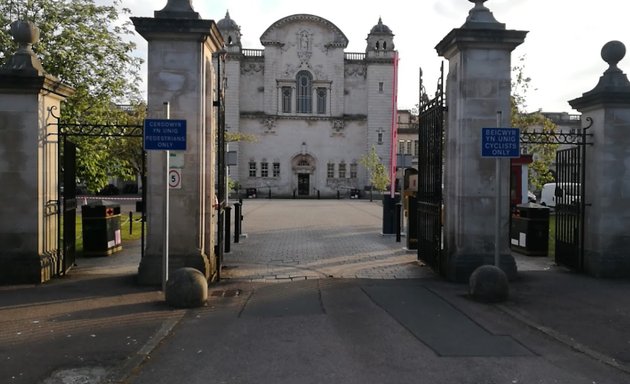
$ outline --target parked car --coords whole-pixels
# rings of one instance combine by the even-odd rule
[[[581,186],[579,183],[547,183],[542,187],[540,204],[549,207],[555,207],[558,201],[561,201],[565,204],[572,204],[579,201]]]

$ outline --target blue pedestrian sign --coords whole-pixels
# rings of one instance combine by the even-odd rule
[[[154,119],[144,119],[144,150],[186,150],[186,120]]]
[[[516,158],[520,157],[520,132],[518,128],[482,128],[482,142],[481,157],[507,158]]]

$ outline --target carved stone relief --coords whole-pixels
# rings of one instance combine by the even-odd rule
[[[264,69],[264,63],[246,63],[241,66],[241,74],[247,74],[251,75],[260,72]]]
[[[344,137],[344,132],[345,124],[343,120],[336,119],[338,120],[332,120],[332,132],[331,137]]]
[[[262,132],[265,134],[274,134],[276,133],[275,129],[276,125],[276,119],[273,117],[267,117],[263,119],[261,123],[264,131]]]
[[[366,69],[367,68],[363,65],[350,64],[345,66],[345,76],[348,77],[365,77],[367,73]]]

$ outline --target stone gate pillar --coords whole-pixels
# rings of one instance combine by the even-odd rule
[[[213,102],[216,98],[216,76],[212,62],[212,54],[223,47],[223,40],[214,21],[201,19],[198,13],[193,10],[189,0],[169,0],[165,8],[154,13],[154,18],[131,18],[137,31],[148,41],[148,118],[165,118],[164,102],[170,103],[170,118],[187,120],[187,148],[185,152],[171,153],[171,168],[181,168],[181,189],[170,189],[170,234],[169,239],[170,271],[183,267],[195,267],[210,279],[216,274],[216,261],[214,251],[216,225],[213,205],[215,193],[215,156],[216,124]],[[162,278],[162,261],[165,211],[164,206],[166,182],[165,153],[152,151],[148,154],[147,175],[147,236],[145,257],[140,262],[138,279],[141,284],[158,285]]]
[[[469,0],[475,4],[463,26],[452,30],[436,47],[438,54],[449,60],[446,94],[448,115],[445,143],[444,204],[444,237],[445,247],[442,267],[451,281],[467,281],[471,273],[480,265],[494,264],[495,242],[495,159],[481,158],[481,132],[483,127],[497,127],[497,111],[502,111],[501,127],[510,127],[511,103],[511,51],[524,41],[527,31],[506,30],[505,25],[496,21],[490,10],[483,5],[486,0]],[[509,247],[509,161],[504,159],[501,166],[502,173],[501,186],[504,198],[501,203],[500,248],[500,266],[511,279],[516,276],[516,266]]]
[[[61,102],[73,93],[72,89],[45,73],[40,62],[31,49],[31,45],[39,39],[39,29],[30,22],[18,21],[11,24],[11,33],[20,48],[0,70],[0,283],[43,283],[60,271],[58,235],[58,170],[57,157],[58,141],[56,121],[49,113],[49,108],[54,108],[58,114]]]
[[[585,227],[585,241],[584,267],[587,273],[599,277],[630,277],[630,167],[630,83],[626,75],[616,65],[625,55],[626,50],[624,44],[618,41],[611,41],[602,48],[601,56],[609,65],[594,89],[569,102],[572,107],[582,113],[582,124],[588,124],[586,117],[591,117],[593,125],[587,132],[593,134],[593,147],[587,147],[585,192],[586,196]]]

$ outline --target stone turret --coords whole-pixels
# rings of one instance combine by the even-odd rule
[[[240,27],[234,20],[230,18],[229,11],[227,11],[225,17],[218,21],[217,25],[224,39],[226,47],[229,51],[233,51],[234,47],[242,48],[241,41],[241,32]]]
[[[373,27],[368,35],[367,40],[366,53],[369,55],[374,52],[380,53],[383,52],[394,52],[395,47],[393,40],[394,35],[390,28],[382,22],[382,18],[379,18],[378,23]]]

